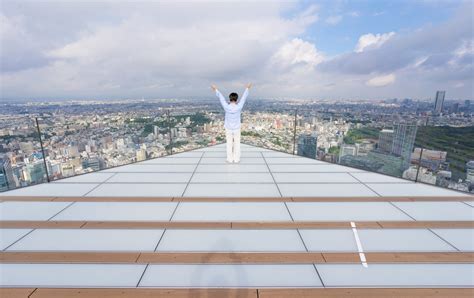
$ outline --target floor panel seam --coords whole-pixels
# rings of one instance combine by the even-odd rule
[[[361,184],[363,185],[378,196],[380,197],[384,197],[381,195],[370,187],[365,183],[363,182],[359,179],[353,175],[352,176],[351,172],[347,172],[347,174],[348,174],[355,179]]]
[[[196,172],[197,168],[198,168],[203,157],[205,153],[206,152],[202,152],[198,162],[197,163],[188,181],[188,182],[185,187],[181,195],[181,197],[184,197],[184,195],[189,185],[190,184],[193,177]]]
[[[270,174],[277,189],[280,195],[280,197],[283,197],[280,189],[277,183],[269,166],[263,154],[260,152],[261,155]]]
[[[115,173],[97,185],[83,195],[82,196],[82,197],[86,197],[88,194],[92,192],[99,187],[108,181],[113,177],[117,175],[120,172],[115,172]]]

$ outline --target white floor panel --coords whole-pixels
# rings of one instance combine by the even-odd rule
[[[236,164],[222,164],[216,165],[202,164],[198,165],[197,170],[196,168],[196,173],[205,172],[210,173],[223,172],[236,173],[240,172],[244,173],[259,172],[269,173],[268,167],[264,164]]]
[[[398,209],[386,202],[315,202],[305,203],[296,202],[292,203],[287,203],[294,220],[315,221],[366,221],[391,220],[410,221],[410,218]]]
[[[193,173],[119,173],[107,181],[107,183],[138,183],[136,184],[145,183],[187,183],[190,179]]]
[[[455,251],[457,250],[431,232],[426,229],[358,229],[358,233],[364,250],[368,252],[373,251],[397,251],[410,252],[414,251],[425,252],[448,251]]]
[[[441,237],[453,245],[457,248],[462,251],[474,251],[474,229],[433,229],[434,232]]]
[[[304,158],[284,157],[265,157],[266,162],[269,164],[325,164],[327,163],[317,160],[308,158]]]
[[[403,210],[408,214],[413,217],[417,220],[440,220],[463,221],[474,221],[474,209],[466,205],[461,202],[394,202],[394,204]]]
[[[328,183],[314,184],[292,184],[278,183],[278,186],[282,194],[282,196],[287,197],[293,196],[296,197],[369,197],[373,197],[378,195],[372,191],[364,185],[359,183],[349,184],[332,184]]]
[[[140,283],[139,287],[322,287],[313,265],[150,265],[146,271]]]
[[[3,250],[28,233],[32,230],[30,229],[0,229],[0,250]]]
[[[210,158],[205,158],[201,159],[200,164],[203,165],[210,165],[223,164],[221,165],[227,164],[226,160],[227,159],[222,157],[216,158],[212,157]],[[256,158],[245,157],[241,159],[239,164],[265,164],[265,160],[262,158],[254,157]]]
[[[5,192],[0,193],[0,196],[63,196],[61,197],[70,196],[79,197],[84,195],[99,184],[87,183],[43,183],[43,184],[25,187]]]
[[[8,201],[0,204],[0,220],[46,220],[53,216],[72,203],[68,202],[20,202]]]
[[[350,174],[359,180],[364,183],[414,183],[409,180],[397,178],[386,175],[376,173],[367,172],[363,173],[352,173]]]
[[[273,173],[274,178],[277,183],[359,183],[357,180],[347,173]]]
[[[165,183],[157,184],[143,184],[136,183],[132,184],[124,183],[120,184],[120,183],[106,183],[101,185],[86,195],[89,197],[94,197],[96,196],[103,197],[166,197],[181,196],[184,191],[186,187],[186,183],[182,183],[164,184]],[[148,179],[152,179],[149,176]],[[168,177],[172,178],[171,176]]]
[[[192,251],[251,252],[258,251],[262,252],[269,251],[297,251],[304,252],[305,248],[296,230],[201,230],[192,229],[190,230],[167,230],[164,235],[158,247],[157,251]]]
[[[251,183],[273,183],[273,179],[270,173],[195,173],[192,178],[191,183]]]
[[[192,184],[191,182],[188,186],[184,195],[186,197],[281,197],[275,184],[260,184],[256,183],[250,184],[241,183],[215,184]]]
[[[308,250],[313,251],[344,252],[352,252],[357,251],[357,247],[354,236],[352,230],[348,229],[301,229],[299,230]]]
[[[131,165],[122,166],[106,170],[103,172],[115,172],[120,173],[124,172],[141,173],[165,173],[172,172],[185,173],[187,172],[192,173],[196,167],[196,165],[182,164],[152,164],[154,165],[148,164],[141,164],[143,165],[136,164]]]
[[[76,220],[99,221],[164,221],[170,220],[171,215],[177,204],[178,203],[159,202],[155,203],[143,202],[78,202],[73,205],[55,217],[54,220]]]
[[[395,184],[372,184],[368,183],[367,185],[382,196],[469,196],[466,194],[442,188],[419,183]]]
[[[109,264],[105,265],[101,264],[0,264],[0,270],[1,276],[0,281],[0,285],[6,287],[135,287],[139,281],[140,277],[144,270],[146,265],[125,265]]]
[[[292,221],[285,206],[283,203],[259,203],[221,202],[214,202],[210,203],[181,203],[178,207],[172,221],[257,221]]]
[[[164,230],[145,230],[133,229],[129,230],[123,229],[37,229],[16,243],[7,250],[12,251],[154,251],[155,248]]]
[[[157,165],[168,164],[172,165],[179,164],[187,164],[194,165],[198,163],[200,159],[200,157],[190,158],[170,157],[166,158],[158,158],[152,159],[138,163],[140,165]]]
[[[370,264],[365,268],[359,264],[350,265],[342,264],[336,264],[332,265],[326,264],[316,265],[319,272],[324,283],[327,287],[419,287],[444,287],[459,286],[470,287],[474,286],[474,264]]]
[[[54,181],[53,183],[101,183],[105,181],[114,175],[113,173],[99,172],[94,172],[92,173],[82,174],[74,177],[66,178]]]
[[[338,165],[326,164],[288,164],[284,165],[280,164],[270,164],[269,167],[272,172],[295,172],[299,173],[318,172],[323,173],[330,172],[328,173],[335,172],[342,172],[346,173],[351,172],[365,172],[362,170],[342,166]]]

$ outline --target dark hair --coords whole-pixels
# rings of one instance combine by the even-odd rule
[[[230,102],[237,102],[238,98],[238,94],[234,92],[229,95]]]

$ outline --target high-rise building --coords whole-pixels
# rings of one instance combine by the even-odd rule
[[[146,150],[142,148],[142,149],[137,150],[136,153],[136,157],[137,161],[142,161],[146,160]]]
[[[439,114],[440,113],[443,111],[443,104],[444,106],[445,93],[447,92],[443,91],[438,91],[436,92],[435,105],[435,112]]]
[[[402,122],[394,124],[393,142],[392,147],[391,153],[396,156],[400,156],[403,161],[403,167],[408,168],[411,161],[411,157],[413,150],[417,131],[417,127],[416,123],[414,124],[404,123]]]
[[[0,158],[0,191],[5,191],[16,187],[14,180],[13,171],[11,166],[10,161],[8,158],[2,159],[4,158]]]
[[[466,181],[470,182],[470,183],[474,184],[474,160],[472,160],[466,163]]]
[[[46,177],[46,171],[44,167],[44,164],[42,160],[36,160],[36,161],[26,164],[26,174],[28,179],[32,184],[45,182],[44,181]]]
[[[298,155],[316,159],[317,154],[317,136],[316,132],[312,132],[314,133],[309,133],[303,134],[299,136],[298,141],[297,153]]]
[[[380,131],[379,135],[378,146],[378,150],[386,153],[390,153],[392,150],[394,130],[384,129]]]

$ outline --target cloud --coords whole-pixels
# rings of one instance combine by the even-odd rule
[[[278,66],[286,67],[298,65],[306,65],[312,68],[324,60],[324,56],[316,49],[315,45],[311,43],[298,38],[294,38],[294,39],[286,43],[274,54],[272,58],[272,62]]]
[[[330,25],[335,25],[341,22],[343,18],[341,15],[335,15],[331,16],[328,16],[330,17],[326,18],[325,22]]]
[[[393,84],[395,82],[396,78],[396,77],[394,74],[391,74],[387,75],[374,77],[367,81],[366,84],[367,86],[372,87],[382,87]]]
[[[388,32],[390,33],[379,34],[375,34],[375,35],[371,33],[360,36],[360,37],[357,44],[355,48],[355,52],[362,52],[365,50],[375,49],[380,47],[380,46],[386,42],[395,35],[395,32]]]

